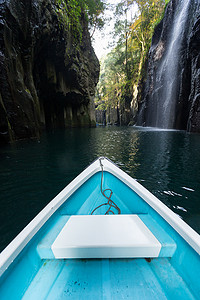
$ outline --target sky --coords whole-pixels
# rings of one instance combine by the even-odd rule
[[[105,14],[106,18],[112,18],[111,20],[108,24],[106,23],[104,27],[101,31],[97,29],[95,30],[94,37],[92,41],[92,44],[96,54],[99,60],[100,60],[102,56],[106,55],[110,50],[111,49],[108,49],[109,42],[111,39],[111,33],[113,32],[114,26],[114,13],[113,15],[114,10],[115,9],[111,10],[106,10]],[[109,0],[111,1],[105,1],[108,3],[113,5],[113,7],[115,3],[115,5],[120,1]]]
[[[121,1],[119,0],[107,0],[106,3],[112,5],[111,9],[105,11],[105,17],[109,18],[107,19],[111,18],[111,20],[105,24],[104,28],[101,31],[96,29],[92,40],[92,44],[95,52],[99,60],[104,56],[111,51],[111,47],[108,47],[109,45],[112,41],[112,33],[114,29],[114,15],[115,5],[116,5]],[[131,12],[128,16],[129,21],[133,15],[136,13],[136,8],[134,7],[133,7]]]
[[[94,40],[92,42],[93,47],[96,54],[99,60],[104,56],[111,50],[109,48],[108,50],[109,38],[109,30],[112,31],[110,28],[106,28],[102,34],[98,29],[94,34]]]

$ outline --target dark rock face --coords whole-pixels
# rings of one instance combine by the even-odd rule
[[[147,72],[147,76],[143,80],[144,84],[141,90],[137,123],[138,125],[182,129],[192,131],[200,132],[200,0],[183,1],[179,0],[171,0],[167,6],[164,17],[160,24],[156,28],[152,40],[152,44],[149,53]],[[164,123],[165,115],[170,111],[168,120]],[[176,28],[178,21],[182,27]],[[177,34],[178,39],[174,36]],[[166,102],[167,96],[169,100]],[[172,61],[170,55],[173,57]]]
[[[91,126],[95,125],[95,110],[93,101],[95,90],[99,75],[99,63],[92,47],[86,21],[83,14],[81,21],[83,29],[83,37],[81,42],[77,45],[75,40],[69,30],[64,30],[59,23],[56,12],[56,6],[53,0],[12,0],[8,1],[0,1],[0,142],[6,142],[12,140],[39,136],[42,126],[48,129],[71,126]]]
[[[196,19],[190,35],[188,48],[189,50],[189,58],[191,78],[191,91],[189,97],[189,102],[190,106],[189,117],[187,127],[188,125],[188,130],[194,132],[200,132],[200,10],[199,13]]]

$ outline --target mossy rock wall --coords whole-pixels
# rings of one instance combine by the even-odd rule
[[[0,144],[8,141],[39,136],[42,129],[63,128],[71,126],[94,126],[95,122],[95,112],[93,100],[95,92],[95,87],[98,81],[99,73],[99,63],[92,47],[86,19],[83,13],[80,21],[82,25],[82,40],[78,41],[74,38],[70,30],[63,27],[60,23],[58,16],[56,12],[57,8],[55,1],[45,0],[12,0],[8,1],[1,1],[0,6],[0,66],[1,70],[0,75]]]

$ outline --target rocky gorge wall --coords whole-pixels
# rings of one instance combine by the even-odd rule
[[[57,10],[56,2],[52,0],[14,0],[4,1],[0,0],[0,143],[4,143],[8,141],[39,136],[42,128],[52,129],[55,128],[64,128],[70,126],[95,126],[95,111],[93,99],[95,92],[95,87],[98,81],[99,73],[99,63],[92,47],[88,30],[87,22],[84,15],[81,16],[82,34],[83,38],[78,44],[70,30],[64,30],[59,21]]]
[[[167,6],[163,20],[155,29],[150,50],[149,51],[148,61],[145,78],[143,78],[143,83],[139,97],[139,109],[137,119],[137,125],[182,129],[194,132],[200,132],[200,0],[171,0]]]

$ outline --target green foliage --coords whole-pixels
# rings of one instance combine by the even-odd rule
[[[101,67],[101,76],[97,87],[98,91],[98,99],[95,99],[99,109],[119,106],[126,101],[125,99],[135,98],[137,95],[137,87],[142,75],[143,66],[146,59],[155,25],[162,18],[166,0],[122,0],[116,7],[116,21],[114,31],[114,38],[117,42],[115,48],[108,54]],[[127,17],[127,12],[133,5],[137,5],[137,12],[131,22]],[[101,100],[105,104],[101,107]]]
[[[141,43],[141,38],[142,38],[145,48],[145,50],[148,50],[149,46],[150,46],[151,40],[155,25],[160,19],[163,14],[165,4],[165,0],[134,0],[135,3],[137,3],[140,15],[137,18],[133,24],[132,27],[133,34],[135,34],[139,38]]]
[[[124,47],[122,50],[119,45],[109,53],[106,58],[101,64],[101,74],[98,85],[97,89],[98,91],[97,95],[96,100],[97,109],[104,110],[108,109],[108,107],[115,108],[119,105],[119,101],[124,93],[125,85],[124,86],[125,81],[125,77],[124,52]]]
[[[154,22],[153,26],[154,30],[156,26],[160,23],[164,16],[166,8],[168,4],[171,0],[165,0],[165,5],[162,13],[158,19],[157,18],[156,22]]]
[[[95,27],[100,28],[104,25],[102,15],[105,8],[104,2],[100,0],[55,0],[57,8],[56,10],[59,20],[61,26],[69,31],[70,30],[75,41],[78,43],[82,40],[82,28],[81,19],[83,15],[88,21],[90,27],[94,26]]]
[[[106,4],[103,1],[99,0],[87,0],[83,2],[85,2],[87,15],[89,23],[90,26],[93,27],[101,29],[104,26],[103,13],[106,8]]]
[[[63,0],[56,0],[57,8],[57,10],[56,10],[59,20],[61,26],[66,29],[72,33],[72,35],[77,42],[80,42],[82,38],[82,28],[80,20],[81,16],[81,8],[80,1],[76,0],[71,0],[67,1]]]

